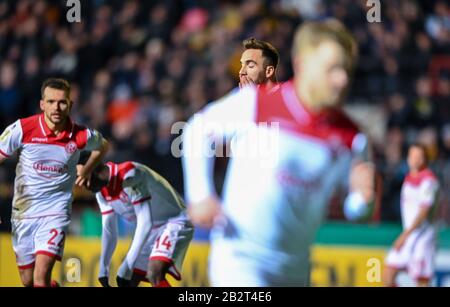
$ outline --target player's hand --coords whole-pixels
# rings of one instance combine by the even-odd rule
[[[359,192],[363,197],[365,202],[369,203],[373,201],[375,193],[375,168],[373,164],[369,162],[360,162],[352,167],[350,175],[350,190]]]
[[[205,228],[211,228],[213,225],[215,220],[221,213],[221,206],[219,201],[216,197],[210,196],[202,201],[195,203],[190,204],[187,210],[190,217],[193,223]]]
[[[89,173],[85,173],[83,168],[79,169],[78,167],[77,169],[77,177],[75,183],[77,186],[82,187],[89,187],[90,185],[90,180],[91,174]]]
[[[82,172],[84,165],[80,164],[78,164],[76,165],[76,169],[77,177]]]
[[[408,237],[408,233],[403,232],[397,239],[394,244],[394,248],[397,252],[398,251],[402,248],[406,241]]]
[[[130,287],[130,282],[132,281],[123,278],[119,276],[116,277],[116,282],[118,287]]]
[[[99,277],[98,279],[99,283],[103,286],[101,287],[112,287],[109,284],[109,278],[106,276],[102,277]]]
[[[240,75],[239,78],[240,79],[239,86],[240,89],[244,88],[245,86],[254,85],[255,85],[254,81],[247,77],[247,75]]]

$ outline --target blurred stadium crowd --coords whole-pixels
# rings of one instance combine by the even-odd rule
[[[402,181],[406,173],[405,148],[410,142],[419,141],[426,145],[433,167],[441,177],[443,186],[443,204],[447,204],[450,194],[450,49],[450,6],[444,1],[382,0],[380,23],[369,23],[366,18],[369,7],[366,0],[266,0],[223,0],[219,1],[193,0],[140,1],[98,0],[81,1],[82,23],[67,23],[66,18],[66,0],[0,0],[0,130],[16,119],[38,112],[41,82],[48,76],[62,76],[72,81],[74,106],[72,116],[75,120],[100,130],[113,146],[109,159],[118,161],[133,160],[145,163],[167,178],[182,193],[182,174],[180,161],[171,155],[171,142],[179,135],[171,133],[172,124],[186,119],[208,102],[222,96],[237,85],[242,40],[251,36],[271,42],[282,55],[277,79],[285,81],[292,75],[290,60],[291,37],[297,25],[304,20],[333,16],[339,18],[352,30],[360,45],[359,60],[348,102],[350,106],[381,110],[382,119],[367,130],[382,128],[382,137],[374,140],[377,165],[382,183],[380,221],[399,221],[399,194]],[[9,214],[15,163],[10,161],[0,167],[0,211],[4,221]],[[80,192],[76,196],[86,205],[94,206],[93,198]]]

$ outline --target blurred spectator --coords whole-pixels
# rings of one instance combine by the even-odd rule
[[[450,39],[450,9],[447,3],[443,1],[437,1],[434,7],[434,12],[427,18],[425,23],[426,29],[429,35],[435,40],[441,43],[448,43]]]
[[[0,112],[3,122],[11,122],[17,113],[19,109],[20,105],[20,94],[17,82],[16,81],[17,73],[16,66],[11,62],[6,61],[0,64]]]

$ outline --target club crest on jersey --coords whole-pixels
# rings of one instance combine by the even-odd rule
[[[57,177],[64,174],[68,172],[68,166],[62,162],[55,160],[41,160],[41,161],[34,162],[33,167],[37,174],[43,177],[48,178],[52,178]]]
[[[72,154],[77,151],[77,146],[75,142],[71,141],[70,142],[66,144],[65,149],[68,154]]]

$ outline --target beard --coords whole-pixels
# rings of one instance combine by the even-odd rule
[[[255,80],[252,80],[254,83],[260,85],[260,84],[264,84],[267,80],[265,76],[265,74],[263,70],[262,72],[260,72],[257,76]]]
[[[62,114],[54,115],[56,114],[52,114],[47,117],[51,123],[52,122],[54,124],[58,124],[62,123],[66,120],[67,116],[66,114]]]

